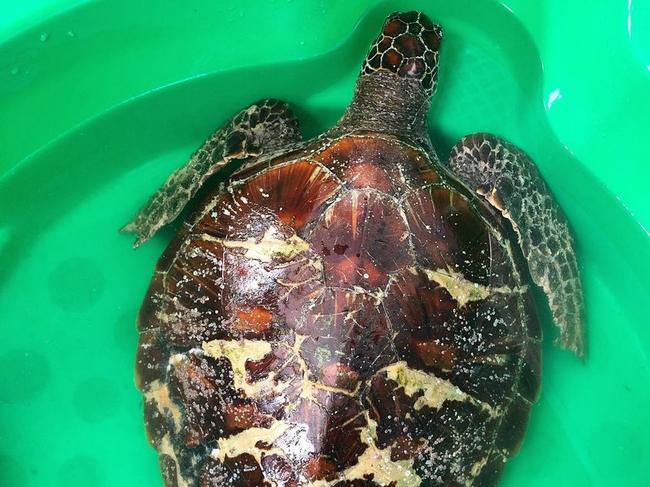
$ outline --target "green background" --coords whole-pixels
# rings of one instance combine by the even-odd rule
[[[431,135],[443,158],[457,138],[474,131],[490,131],[511,139],[533,156],[567,214],[575,231],[588,308],[589,355],[585,364],[551,346],[553,330],[545,313],[544,383],[523,448],[506,469],[503,486],[650,485],[650,373],[648,368],[650,284],[650,211],[646,149],[650,114],[650,3],[636,0],[525,0],[297,1],[81,2],[42,0],[24,5],[0,4],[0,383],[0,486],[155,486],[160,484],[155,455],[143,438],[140,397],[133,384],[132,367],[137,336],[133,322],[155,262],[171,234],[169,229],[135,253],[130,247],[131,239],[116,232],[168,175],[215,128],[238,109],[261,97],[282,97],[293,103],[308,137],[334,124],[350,99],[358,67],[386,14],[394,10],[422,9],[445,28],[439,91],[430,113]]]

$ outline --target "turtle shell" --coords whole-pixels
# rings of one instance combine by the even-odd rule
[[[387,487],[495,485],[505,460],[517,450],[539,385],[539,330],[523,266],[501,219],[463,190],[422,151],[395,137],[357,132],[332,140],[321,139],[307,149],[274,158],[237,174],[227,189],[208,196],[161,257],[139,316],[140,340],[137,361],[137,382],[145,397],[145,419],[149,440],[159,452],[162,475],[167,486],[260,487],[308,485],[318,487]]]

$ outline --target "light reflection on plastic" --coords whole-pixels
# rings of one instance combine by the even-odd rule
[[[554,103],[558,100],[562,98],[562,95],[559,88],[557,88],[551,92],[548,97],[547,105],[547,109],[550,109]]]
[[[628,7],[627,24],[628,34],[631,38],[632,34],[632,0],[628,0]]]

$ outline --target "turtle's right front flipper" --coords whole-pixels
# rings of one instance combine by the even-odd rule
[[[547,297],[554,320],[560,331],[559,344],[583,357],[585,350],[585,338],[583,319],[583,295],[575,253],[574,242],[566,219],[532,161],[517,147],[493,135],[479,133],[465,137],[452,149],[448,166],[458,178],[473,191],[480,195],[510,221],[516,233],[533,281],[543,289]]]
[[[174,220],[209,177],[227,166],[231,161],[251,158],[301,139],[297,121],[286,103],[275,99],[265,99],[243,110],[207,139],[203,146],[196,151],[185,165],[174,171],[164,184],[151,198],[131,222],[123,227],[122,232],[135,233],[137,237],[133,247],[137,247],[149,239],[163,226]]]

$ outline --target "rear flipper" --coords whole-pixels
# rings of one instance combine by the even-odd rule
[[[163,226],[173,221],[210,176],[225,168],[231,161],[254,158],[263,152],[268,152],[301,139],[298,123],[286,103],[273,99],[265,99],[241,111],[222,127],[212,134],[200,148],[194,153],[186,164],[175,171],[152,197],[131,222],[122,228],[122,232],[135,233],[137,237],[133,247],[137,247],[148,240]]]
[[[461,182],[484,198],[511,222],[528,265],[533,281],[542,288],[547,296],[554,320],[560,331],[559,344],[582,357],[585,352],[585,342],[583,318],[583,297],[573,240],[565,217],[556,203],[533,162],[518,148],[499,138],[488,134],[475,134],[463,138],[452,150],[448,165]]]

